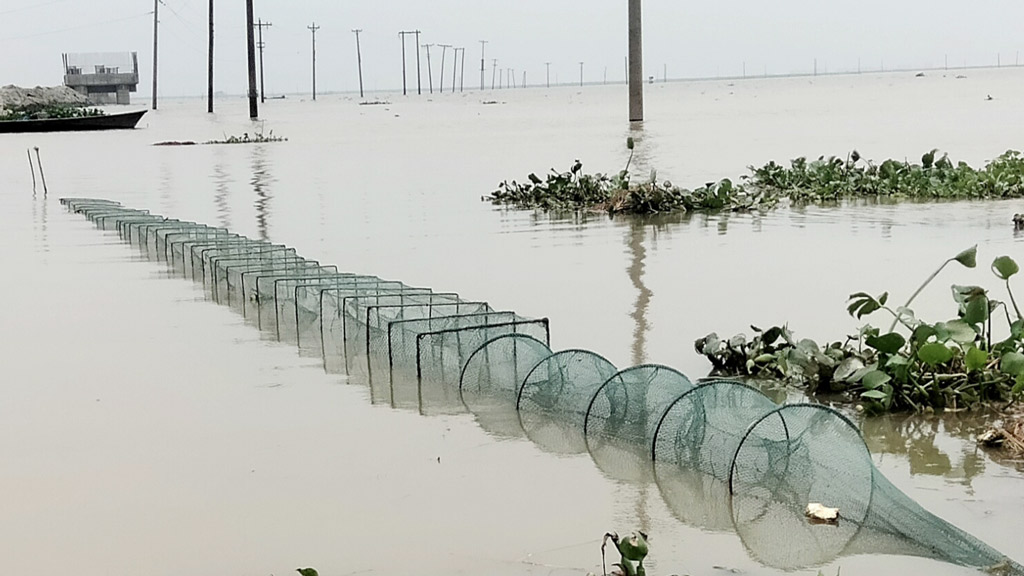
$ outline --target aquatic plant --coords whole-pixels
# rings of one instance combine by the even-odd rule
[[[991,298],[988,290],[979,286],[952,285],[952,296],[957,307],[955,319],[931,323],[918,319],[909,305],[947,263],[955,261],[969,268],[976,265],[976,246],[946,261],[903,306],[894,309],[888,306],[889,293],[873,296],[862,291],[849,296],[847,312],[858,320],[879,312],[891,315],[894,323],[886,333],[868,323],[844,341],[819,345],[811,339],[797,340],[787,326],[777,326],[764,330],[751,326],[755,334],[749,341],[741,334],[724,341],[713,333],[695,342],[696,351],[712,361],[714,374],[779,379],[804,385],[812,392],[843,392],[872,412],[945,408],[967,408],[984,403],[1016,401],[1024,391],[1024,322],[1008,280],[1019,272],[1018,264],[1008,256],[996,257],[990,266],[995,276],[1005,283],[1011,305]],[[1002,310],[1008,336],[1002,340],[993,339],[993,326]]]
[[[0,121],[36,120],[73,118],[102,116],[106,114],[102,110],[94,108],[71,107],[65,106],[54,106],[40,109],[19,108],[11,109],[0,109]]]
[[[855,197],[887,197],[933,199],[978,199],[1024,197],[1024,157],[1017,151],[1007,151],[980,169],[976,169],[961,161],[954,164],[945,153],[941,156],[936,148],[922,155],[919,165],[903,160],[888,159],[878,165],[866,160],[855,150],[844,159],[833,156],[810,161],[803,157],[792,160],[788,168],[771,162],[759,168],[749,167],[750,175],[745,179],[748,185],[763,190],[774,191],[794,201],[832,201]]]
[[[583,172],[581,162],[576,160],[569,171],[562,172],[552,169],[543,180],[534,173],[528,175],[528,182],[503,181],[497,190],[481,199],[493,204],[511,206],[522,209],[539,209],[558,212],[582,210],[598,210],[610,213],[651,214],[679,211],[749,210],[773,206],[778,200],[773,194],[753,193],[727,179],[690,190],[677,187],[668,181],[658,182],[656,173],[652,173],[646,182],[632,183],[629,170],[634,144],[630,137],[626,144],[631,153],[625,168],[613,176],[600,173],[590,174]]]
[[[835,156],[809,161],[805,157],[795,158],[787,168],[772,161],[760,167],[749,167],[750,173],[740,177],[738,183],[726,179],[689,190],[675,186],[668,182],[658,183],[655,175],[644,183],[632,184],[629,166],[614,176],[573,171],[565,173],[552,170],[544,180],[530,173],[528,182],[503,181],[497,190],[482,199],[497,205],[552,211],[600,210],[612,213],[646,214],[677,211],[733,211],[771,208],[783,200],[797,203],[837,201],[854,198],[991,199],[1024,197],[1024,155],[1011,149],[980,169],[975,169],[963,162],[954,163],[945,155],[933,150],[923,155],[920,164],[890,159],[876,165],[854,150],[843,159]]]
[[[620,554],[620,562],[612,566],[621,569],[617,573],[623,576],[645,576],[646,572],[643,563],[649,551],[649,547],[646,534],[641,531],[635,531],[624,538],[620,538],[616,532],[609,532],[604,535],[601,548],[602,556],[602,566],[604,574],[608,574],[605,562],[605,552],[607,544],[610,540]]]
[[[210,140],[203,143],[208,145],[221,144],[257,144],[262,143],[285,142],[288,138],[279,137],[274,135],[272,129],[268,135],[264,135],[262,131],[255,133],[251,136],[244,132],[242,136],[227,136],[222,140]]]

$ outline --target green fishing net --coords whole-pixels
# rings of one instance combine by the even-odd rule
[[[1024,574],[1022,567],[974,537],[926,511],[887,480],[876,468],[857,427],[840,413],[821,405],[795,404],[779,406],[754,387],[730,380],[705,380],[695,386],[686,376],[668,366],[646,365],[618,369],[602,356],[586,350],[551,351],[549,321],[494,309],[489,304],[373,276],[350,274],[302,257],[285,245],[246,238],[221,228],[165,218],[102,199],[66,198],[61,202],[107,231],[115,232],[149,259],[166,262],[171,272],[196,281],[214,301],[234,308],[264,332],[323,358],[325,370],[369,386],[371,401],[426,414],[471,413],[481,427],[497,437],[528,438],[545,450],[560,454],[589,453],[602,472],[615,479],[655,485],[672,514],[682,522],[708,530],[736,532],[751,555],[765,565],[793,571],[824,564],[842,555],[887,553],[919,556],[1000,573]],[[811,502],[840,510],[837,522],[811,523],[804,513]]]

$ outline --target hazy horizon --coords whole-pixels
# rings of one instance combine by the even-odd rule
[[[525,70],[532,86],[545,82],[545,62],[551,62],[551,81],[566,84],[579,80],[579,62],[584,61],[584,78],[587,83],[623,82],[626,47],[626,1],[552,2],[521,0],[513,4],[463,0],[356,2],[256,0],[255,16],[274,25],[264,30],[267,94],[309,92],[311,81],[311,23],[317,23],[317,91],[358,91],[354,28],[361,28],[364,82],[368,92],[402,89],[400,30],[421,30],[420,42],[465,47],[465,88],[480,87],[480,40],[486,39],[485,85],[490,86],[494,59],[499,70],[514,69],[518,85]],[[816,62],[819,73],[865,70],[982,66],[1018,64],[1021,41],[1017,24],[1024,16],[1024,4],[996,0],[966,11],[949,0],[909,1],[896,6],[874,0],[852,7],[799,0],[780,7],[744,0],[689,6],[666,0],[644,1],[645,76],[681,78],[812,73]],[[139,96],[150,93],[152,58],[152,3],[123,0],[96,0],[87,4],[70,0],[11,0],[0,11],[0,51],[22,56],[0,60],[0,84],[53,85],[62,83],[61,53],[138,51],[140,72]],[[197,96],[206,92],[207,2],[200,0],[165,0],[160,7],[159,96]],[[228,94],[245,94],[246,82],[244,1],[216,4],[216,90]],[[406,36],[409,89],[416,90],[415,38]],[[438,89],[441,47],[431,48],[433,84]],[[452,49],[445,54],[444,86],[452,88]],[[426,51],[421,52],[422,90],[429,90]]]

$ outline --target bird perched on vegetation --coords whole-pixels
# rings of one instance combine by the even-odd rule
[[[576,159],[571,169],[572,174],[577,174],[582,168],[582,164],[580,160]]]
[[[296,571],[302,576],[319,576],[317,570],[308,566],[307,568],[297,568]]]
[[[604,563],[604,553],[607,541],[611,540],[620,554],[621,560],[619,564],[612,565],[620,567],[623,576],[645,576],[645,569],[642,563],[648,553],[647,535],[641,531],[637,531],[622,539],[614,532],[605,534],[602,544],[602,558]]]

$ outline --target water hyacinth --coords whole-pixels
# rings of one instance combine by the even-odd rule
[[[553,170],[543,180],[535,174],[528,175],[528,182],[503,181],[496,191],[482,198],[496,205],[550,211],[606,211],[610,213],[648,214],[693,211],[715,212],[770,209],[783,200],[794,203],[831,202],[853,199],[999,199],[1024,197],[1024,155],[1011,149],[978,170],[962,162],[955,163],[935,149],[923,155],[919,164],[890,159],[877,164],[865,159],[855,150],[842,158],[834,156],[810,161],[803,157],[792,160],[788,168],[772,161],[760,167],[749,167],[750,173],[741,177],[737,183],[727,178],[690,189],[678,187],[667,181],[658,182],[656,175],[641,183],[633,182],[629,170],[634,144],[631,139],[626,143],[631,155],[625,169],[614,175],[584,173],[578,159],[568,172]]]

